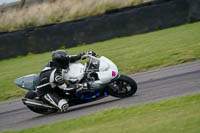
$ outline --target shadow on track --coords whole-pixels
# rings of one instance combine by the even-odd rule
[[[73,106],[75,107],[72,106],[70,110],[70,107],[68,111],[64,113],[59,113],[61,112],[46,115],[42,115],[29,119],[28,119],[22,122],[30,121],[31,120],[35,120],[42,119],[46,117],[52,117],[57,115],[61,115],[69,113],[72,113],[73,111],[82,110],[84,109],[93,107],[101,105],[108,103],[113,103],[122,99],[113,99],[111,100],[98,103],[96,103],[88,105],[83,104],[81,105]]]

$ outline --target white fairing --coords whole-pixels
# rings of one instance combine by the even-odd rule
[[[99,79],[99,83],[106,84],[104,83],[108,83],[118,75],[118,69],[116,65],[110,60],[107,58],[103,56],[98,59],[100,59],[100,63],[99,72],[97,72],[98,76],[100,80]]]
[[[84,77],[84,74],[85,66],[80,63],[77,62],[75,63],[70,64],[68,69],[67,70],[63,70],[63,75],[65,80],[74,82],[79,81]]]
[[[91,89],[96,89],[101,88],[101,86],[110,82],[111,82],[111,80],[115,78],[119,75],[117,66],[110,60],[107,58],[103,56],[99,58],[98,58],[92,56],[92,63],[95,64],[98,62],[99,62],[99,71],[97,72],[99,80],[93,81],[91,84]],[[71,65],[70,63],[69,69],[65,70],[63,70],[63,75],[65,80],[75,82],[79,81],[84,77],[85,71],[85,66],[80,63],[72,63]]]
[[[107,83],[111,82],[111,80],[115,78],[119,75],[117,67],[112,61],[107,58],[103,56],[99,58],[92,58],[100,61],[99,72],[97,72],[99,79],[100,80],[97,80],[91,83],[90,87],[92,88],[90,89],[99,89],[103,86],[102,85],[108,84]]]

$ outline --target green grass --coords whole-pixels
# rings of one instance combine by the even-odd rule
[[[200,133],[200,112],[199,114],[200,106],[200,94],[195,94],[197,95],[183,97],[159,102],[151,104],[137,105],[138,106],[120,108],[116,108],[101,112],[78,118],[70,120],[66,120],[61,122],[49,125],[44,125],[39,127],[24,129],[20,131],[8,131],[3,133],[64,133],[122,133],[180,133]]]
[[[103,55],[109,58],[114,61],[117,65],[119,69],[120,73],[129,74],[136,72],[146,71],[152,69],[160,67],[178,64],[193,60],[200,59],[200,23],[195,23],[193,24],[188,24],[177,27],[172,28],[154,32],[146,34],[120,38],[115,39],[103,42],[96,43],[89,45],[83,45],[78,47],[67,49],[70,54],[77,54],[81,52],[92,50],[96,51],[99,55]],[[48,53],[33,55],[0,61],[0,97],[0,101],[9,99],[13,99],[24,95],[24,91],[16,86],[13,82],[16,78],[29,74],[35,73],[39,73],[44,65],[51,59],[51,54],[49,51]]]

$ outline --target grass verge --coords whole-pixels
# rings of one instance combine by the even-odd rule
[[[131,133],[135,132],[140,133],[156,133],[154,132],[161,133],[159,132],[166,133],[200,133],[200,127],[199,125],[200,121],[200,115],[199,111],[200,107],[200,94],[195,94],[197,95],[183,97],[159,102],[151,104],[137,105],[138,106],[111,109],[106,111],[70,120],[66,120],[61,122],[49,125],[45,125],[38,127],[25,129],[20,131],[8,131],[2,133],[63,133],[106,133]]]
[[[107,41],[103,42],[96,43],[89,45],[83,45],[78,47],[67,49],[70,54],[75,54],[86,51],[91,50],[96,51],[99,55],[103,55],[109,58],[115,62],[119,69],[120,73],[129,74],[131,73],[145,71],[150,69],[154,69],[160,67],[178,64],[193,60],[200,59],[200,40],[199,36],[200,32],[200,22],[196,23],[188,24],[177,27],[172,28],[154,32],[146,34],[127,37],[120,38]],[[17,78],[28,74],[35,73],[39,73],[44,65],[51,59],[51,52],[46,52],[48,53],[33,55],[31,54],[25,57],[21,57],[0,61],[0,97],[0,101],[9,99],[13,99],[24,95],[25,91],[17,87],[13,82]]]
[[[7,11],[3,12],[2,10],[0,13],[0,32],[5,31],[10,31],[27,28],[27,27],[38,26],[54,23],[62,22],[67,21],[83,18],[89,16],[97,15],[102,14],[106,11],[112,9],[120,8],[128,6],[136,5],[141,4],[145,2],[151,1],[153,0],[99,0],[52,0],[55,2],[45,2],[38,4],[34,4],[27,7],[25,7],[21,9],[11,9]]]

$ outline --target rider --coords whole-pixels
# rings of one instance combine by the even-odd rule
[[[87,55],[84,53],[79,53],[81,54],[71,56],[67,54],[67,52],[63,50],[57,50],[52,52],[52,61],[47,64],[41,72],[40,75],[39,83],[37,86],[37,93],[38,97],[43,98],[53,105],[60,109],[61,112],[65,112],[69,106],[68,102],[64,97],[63,99],[62,93],[59,93],[61,89],[62,90],[69,91],[74,89],[76,89],[68,86],[67,86],[63,78],[62,73],[62,69],[68,69],[70,63],[73,63],[81,59],[83,59],[87,58]]]

